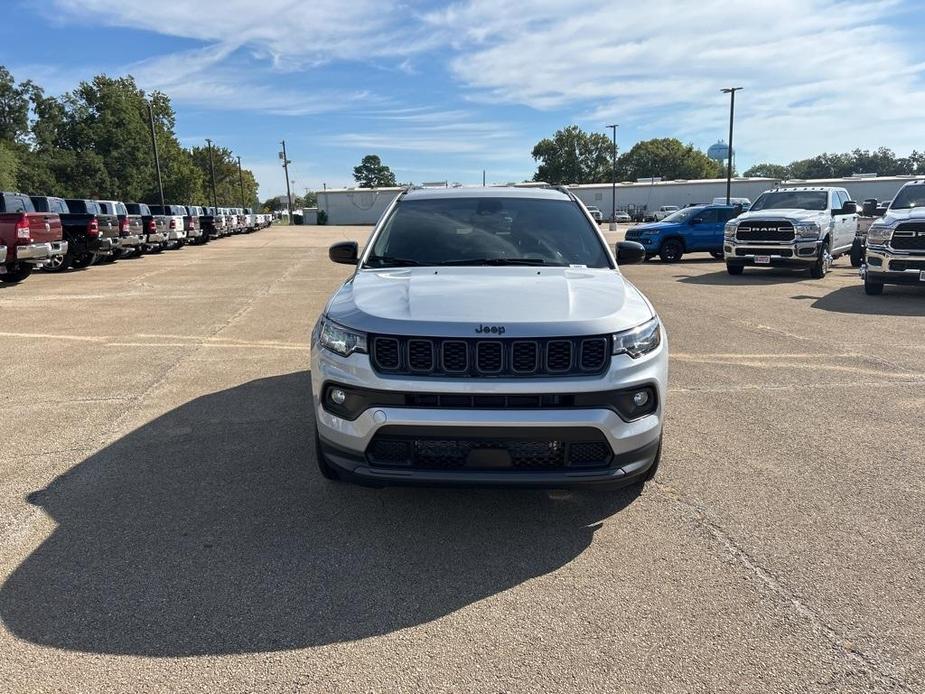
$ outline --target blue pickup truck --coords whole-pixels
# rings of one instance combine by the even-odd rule
[[[723,259],[723,248],[724,226],[726,222],[740,214],[742,210],[742,206],[710,205],[695,205],[678,210],[661,221],[639,225],[629,229],[626,234],[626,240],[640,243],[645,247],[647,259],[657,255],[665,262],[678,262],[685,253],[700,252],[707,252],[717,259]]]

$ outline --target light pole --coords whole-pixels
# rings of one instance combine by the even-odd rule
[[[722,88],[720,92],[730,94],[729,136],[728,142],[727,161],[726,201],[727,207],[730,203],[731,199],[732,157],[733,159],[733,127],[734,115],[735,93],[744,88],[740,87]]]
[[[605,127],[611,128],[613,133],[612,180],[612,213],[610,218],[609,231],[616,231],[615,211],[616,187],[617,165],[617,130],[618,124],[610,124]]]
[[[148,112],[154,160],[156,170],[160,201],[163,208],[165,205],[165,200],[160,166],[155,127],[152,105],[150,101],[146,101]]]
[[[236,159],[237,159],[239,174],[239,181],[241,194],[242,208],[247,207],[246,202],[244,188],[243,175],[241,165],[241,157],[237,155]]]
[[[214,168],[213,153],[212,140],[206,137],[206,141],[208,145],[211,186],[213,209],[213,213],[217,216],[217,199]]]
[[[292,224],[292,199],[290,185],[290,180],[288,170],[288,164],[292,162],[287,158],[286,145],[284,140],[281,141],[282,149],[280,153],[280,157],[283,163],[283,167],[285,171],[287,187],[287,208],[289,219],[289,224]]]

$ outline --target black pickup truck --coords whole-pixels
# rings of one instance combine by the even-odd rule
[[[159,253],[164,249],[167,236],[167,223],[165,218],[156,216],[152,212],[147,204],[130,202],[125,204],[129,214],[136,214],[141,217],[144,231],[146,235],[146,242],[144,246],[145,251],[155,253]]]
[[[119,248],[119,221],[117,216],[104,214],[96,201],[75,199],[64,200],[60,198],[45,196],[32,196],[31,199],[36,210],[40,212],[58,212],[63,227],[64,239],[68,244],[68,249],[65,255],[45,265],[44,270],[52,272],[62,271],[68,267],[85,268],[95,262],[98,257],[110,255]]]

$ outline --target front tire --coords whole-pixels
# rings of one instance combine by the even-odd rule
[[[873,296],[882,295],[884,288],[884,284],[881,280],[873,280],[868,272],[864,279],[864,286],[865,294]]]
[[[855,241],[852,246],[850,254],[851,267],[858,268],[863,264],[864,254],[863,249],[858,241]]]
[[[680,261],[684,253],[684,245],[679,239],[667,239],[662,244],[659,253],[660,258],[663,262],[672,263]]]
[[[735,264],[726,262],[726,266],[728,274],[736,276],[738,275],[742,275],[744,270],[744,266],[740,264]]]
[[[71,261],[72,266],[77,269],[83,269],[89,267],[95,261],[95,255],[91,252],[84,252],[73,257]]]
[[[822,279],[827,274],[833,260],[829,250],[829,242],[827,239],[821,246],[817,260],[810,269],[810,274],[813,279]]]
[[[71,264],[72,260],[72,256],[67,253],[52,256],[43,266],[43,271],[52,273],[61,272],[67,269]]]

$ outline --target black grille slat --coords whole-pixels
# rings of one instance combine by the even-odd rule
[[[408,342],[408,361],[409,367],[412,371],[425,372],[432,371],[435,367],[434,343],[430,340],[422,339],[410,339]]]
[[[737,227],[736,236],[737,240],[744,241],[792,241],[795,237],[793,226],[790,222],[779,222],[781,221],[770,222],[752,221],[742,221]]]
[[[571,374],[588,376],[603,373],[610,365],[610,337],[604,336],[565,338],[511,339],[452,338],[378,335],[370,337],[372,364],[376,371],[419,376],[452,376],[473,378],[561,376]]]
[[[442,369],[448,373],[455,374],[465,373],[468,369],[468,344],[463,341],[452,341],[448,340],[443,342],[441,349],[442,361]]]
[[[786,248],[736,248],[736,256],[763,255],[776,255],[782,257],[792,257],[793,253],[792,249]]]
[[[583,371],[598,371],[606,361],[608,342],[606,338],[584,339],[581,344],[580,366]]]
[[[504,369],[504,351],[501,343],[493,341],[480,341],[476,343],[476,363],[478,372],[482,374],[498,374]]]
[[[400,358],[400,344],[398,339],[390,337],[376,337],[373,342],[374,352],[374,361],[377,366],[384,370],[397,370],[401,367]]]
[[[921,251],[925,251],[925,224],[908,222],[899,224],[893,234],[890,244],[891,247],[898,250]]]
[[[912,260],[914,259],[907,260],[891,260],[888,268],[893,271],[898,271],[902,272],[908,270],[912,270],[925,271],[925,259],[919,260]]]
[[[564,373],[570,370],[572,363],[572,342],[567,340],[555,340],[549,342],[546,347],[546,369],[551,373]]]

